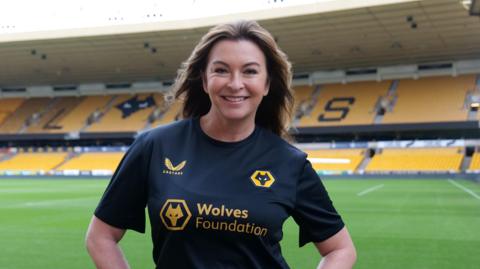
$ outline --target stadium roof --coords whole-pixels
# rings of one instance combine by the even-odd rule
[[[57,85],[102,82],[118,83],[125,82],[167,80],[172,80],[181,62],[186,59],[199,38],[214,24],[240,19],[255,19],[274,34],[283,50],[289,55],[296,73],[310,72],[320,70],[344,69],[417,63],[451,61],[480,58],[480,17],[469,16],[469,11],[459,0],[382,0],[341,0],[343,1],[318,2],[297,6],[288,6],[213,17],[105,27],[23,33],[0,34],[0,87],[39,85]]]

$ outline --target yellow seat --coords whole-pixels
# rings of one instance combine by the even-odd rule
[[[468,91],[473,89],[475,85],[475,75],[465,75],[457,77],[437,77],[423,78],[416,80],[400,80],[397,89],[397,101],[391,112],[387,112],[384,116],[382,122],[390,124],[397,123],[443,122],[456,121],[467,121],[468,109],[464,107],[465,97]]]
[[[124,154],[123,152],[98,152],[92,153],[83,153],[67,161],[56,169],[60,171],[69,170],[91,171],[96,170],[108,170],[114,172],[121,160]]]
[[[356,170],[363,159],[364,155],[364,149],[317,149],[315,150],[305,150],[311,163],[313,167],[316,171],[332,171],[352,173]]]
[[[53,169],[64,161],[68,154],[66,153],[51,152],[45,153],[37,153],[27,152],[25,153],[18,153],[11,158],[7,160],[0,162],[0,171],[14,171],[47,172]]]
[[[463,156],[461,148],[394,148],[388,148],[379,153],[374,156],[365,169],[366,172],[415,172],[419,171],[428,172],[459,172]]]

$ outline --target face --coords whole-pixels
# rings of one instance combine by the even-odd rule
[[[254,124],[256,111],[264,96],[268,94],[269,87],[265,56],[258,46],[253,42],[245,40],[224,40],[215,44],[210,52],[208,61],[205,73],[203,77],[203,86],[205,91],[209,96],[212,106],[207,116],[212,117],[217,120],[232,121],[243,121],[249,123]]]

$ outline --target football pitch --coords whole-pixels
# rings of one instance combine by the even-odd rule
[[[338,180],[324,180],[335,205],[347,224],[357,248],[358,256],[356,268],[480,268],[480,184],[463,180],[435,180],[415,179],[402,180],[384,179],[361,180],[353,179]],[[94,268],[84,248],[84,235],[93,211],[107,184],[108,180],[70,180],[48,179],[29,180],[25,179],[1,179],[0,184],[0,269],[48,268],[53,269],[77,269]],[[284,237],[281,250],[292,269],[315,268],[320,258],[312,244],[298,249],[298,230],[295,223],[290,219],[284,224]],[[132,268],[153,268],[149,231],[144,235],[130,231],[126,235],[121,244]]]

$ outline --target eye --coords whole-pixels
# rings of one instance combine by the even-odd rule
[[[227,73],[228,71],[227,69],[220,67],[216,67],[218,68],[214,68],[213,71],[214,73],[223,74]]]
[[[249,68],[245,70],[244,73],[250,75],[258,74],[258,71],[257,70],[252,68]]]

